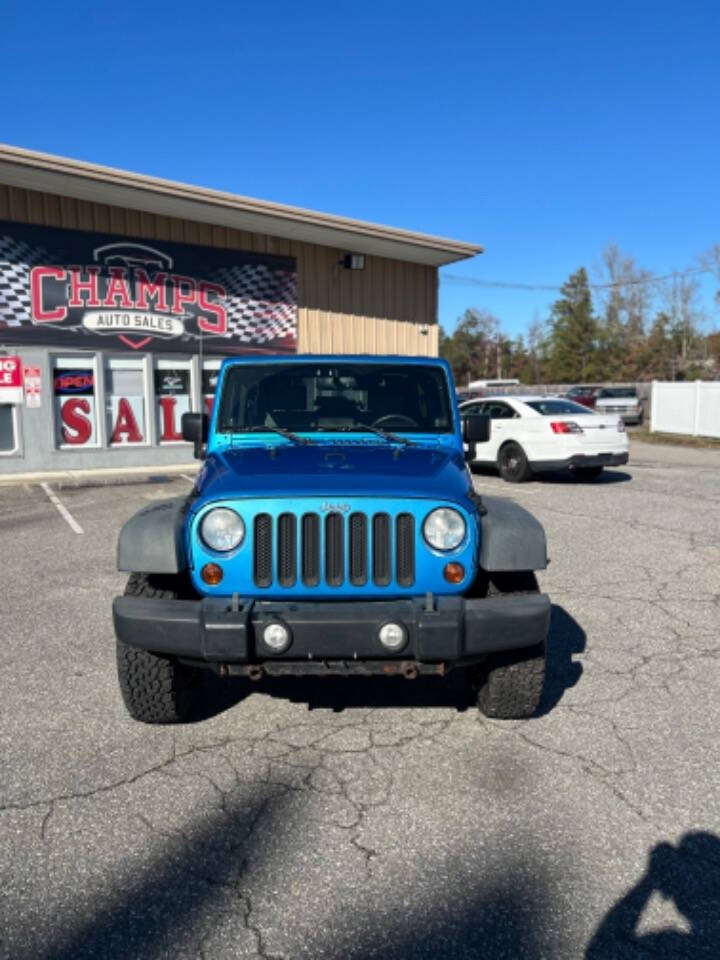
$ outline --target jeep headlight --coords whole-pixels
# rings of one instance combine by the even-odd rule
[[[205,544],[213,550],[220,552],[226,552],[234,549],[242,543],[245,535],[245,525],[241,517],[231,509],[222,507],[210,510],[204,517],[200,526],[200,535]]]
[[[427,543],[436,550],[446,551],[456,549],[462,542],[466,533],[466,523],[462,515],[457,510],[442,507],[430,512],[423,523],[423,536]]]

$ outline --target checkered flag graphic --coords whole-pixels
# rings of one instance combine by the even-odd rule
[[[47,251],[38,247],[32,247],[23,241],[3,234],[0,238],[0,327],[18,327],[31,321],[30,284],[30,270],[35,266],[52,261]]]
[[[227,338],[258,344],[266,343],[294,336],[296,327],[296,289],[295,274],[288,271],[273,269],[263,264],[241,265],[216,269],[217,280],[226,288]]]

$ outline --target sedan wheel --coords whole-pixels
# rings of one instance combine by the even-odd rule
[[[499,473],[505,481],[516,483],[524,482],[530,479],[532,472],[523,449],[517,443],[509,442],[503,446],[499,452],[497,464]]]

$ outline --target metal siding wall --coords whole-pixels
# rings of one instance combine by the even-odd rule
[[[297,259],[298,307],[298,351],[313,353],[399,353],[437,356],[438,351],[437,306],[437,269],[431,266],[368,256],[364,271],[347,271],[337,263],[347,251],[158,215],[0,185],[0,219],[43,225],[127,235],[152,240],[163,240],[293,256]]]
[[[178,220],[149,213],[0,185],[0,219],[79,230],[92,230],[153,240],[162,240],[293,256],[297,258],[298,310],[298,352],[303,353],[400,353],[438,356],[437,308],[437,268],[378,257],[366,257],[365,270],[346,270],[337,263],[347,251],[185,220]]]

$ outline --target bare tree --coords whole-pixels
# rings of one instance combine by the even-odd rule
[[[695,277],[682,273],[675,273],[672,278],[664,283],[663,292],[664,312],[669,320],[671,335],[675,344],[676,371],[685,371],[690,363],[699,363],[705,359],[705,339],[700,331],[706,317],[699,303],[700,282]]]
[[[600,266],[596,271],[603,284],[609,285],[597,290],[603,309],[607,334],[623,346],[627,340],[644,337],[656,290],[651,280],[652,273],[637,264],[634,257],[623,253],[615,242],[610,242],[602,253]]]
[[[699,255],[698,259],[700,266],[703,270],[714,272],[718,284],[718,288],[715,293],[715,300],[720,304],[720,244],[716,244],[704,253]]]

